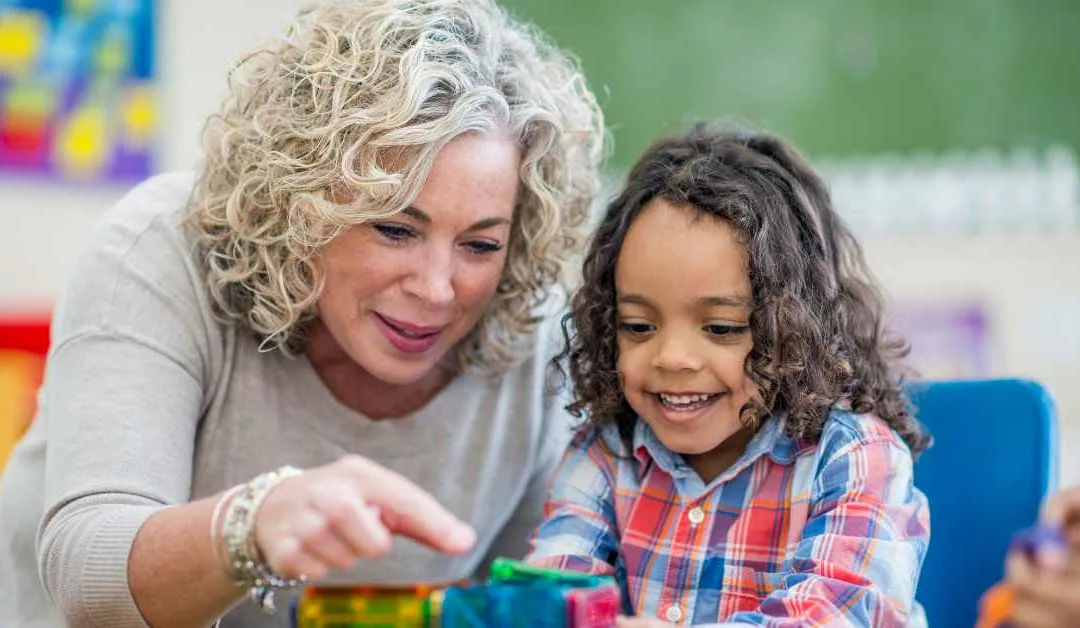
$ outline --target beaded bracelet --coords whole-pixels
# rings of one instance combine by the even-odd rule
[[[261,475],[239,488],[225,509],[223,528],[221,534],[227,559],[227,572],[238,587],[248,589],[248,595],[267,615],[275,612],[273,594],[276,589],[294,588],[306,583],[306,577],[294,578],[283,578],[274,573],[262,558],[258,550],[255,537],[255,520],[259,507],[272,489],[284,480],[302,474],[300,470],[290,466],[284,466],[277,470]]]

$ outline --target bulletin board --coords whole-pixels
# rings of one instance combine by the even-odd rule
[[[36,175],[54,179],[89,181],[138,181],[152,173],[157,125],[157,110],[154,77],[155,55],[155,0],[0,0],[0,175]]]

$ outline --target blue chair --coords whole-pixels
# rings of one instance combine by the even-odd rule
[[[923,382],[911,383],[907,390],[916,408],[916,415],[934,437],[934,445],[915,462],[914,483],[928,496],[931,509],[931,540],[916,595],[926,610],[930,627],[969,627],[976,624],[979,597],[1003,576],[1003,563],[1011,535],[1036,522],[1044,497],[1056,490],[1058,440],[1055,407],[1046,389],[1035,382],[1012,379],[995,380]]]

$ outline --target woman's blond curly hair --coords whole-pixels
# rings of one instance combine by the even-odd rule
[[[398,213],[417,196],[439,150],[455,137],[468,132],[508,132],[521,146],[520,190],[503,273],[493,302],[472,333],[457,347],[458,366],[494,375],[528,355],[524,341],[536,324],[536,309],[561,277],[563,263],[580,246],[606,143],[602,114],[576,62],[555,48],[536,30],[511,18],[491,0],[349,0],[325,2],[303,10],[284,36],[241,60],[229,77],[230,93],[220,112],[209,119],[204,130],[204,161],[194,194],[190,219],[206,269],[207,282],[218,316],[253,330],[264,349],[300,353],[324,281],[316,261],[321,248],[349,227]]]

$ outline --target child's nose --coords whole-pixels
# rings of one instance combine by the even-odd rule
[[[701,339],[694,338],[690,335],[673,331],[659,334],[657,350],[653,357],[653,367],[665,371],[695,371],[702,369],[702,360],[697,349]]]

